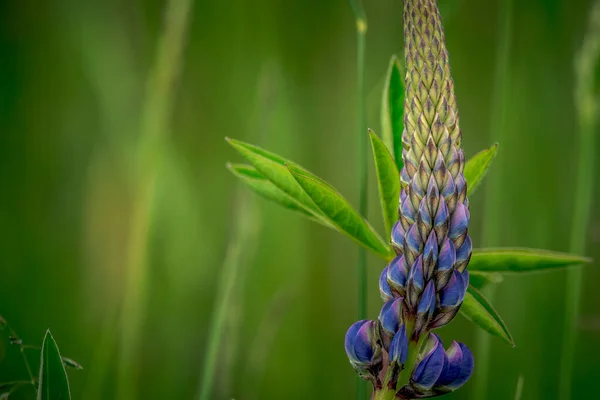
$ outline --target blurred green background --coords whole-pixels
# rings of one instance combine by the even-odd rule
[[[156,180],[150,228],[143,250],[147,257],[145,280],[132,284],[147,299],[135,313],[141,327],[131,348],[123,349],[121,307],[127,287],[130,224],[136,211],[134,166],[145,84],[162,26],[164,0],[0,1],[0,312],[28,344],[40,344],[46,327],[51,329],[63,353],[83,364],[84,371],[70,371],[73,399],[123,398],[122,385],[128,386],[129,398],[192,399],[196,395],[202,371],[211,315],[229,241],[241,217],[250,227],[250,238],[242,249],[232,305],[220,351],[214,399],[354,399],[355,377],[341,345],[346,329],[356,318],[355,246],[350,240],[250,195],[225,168],[226,161],[242,161],[223,139],[228,136],[253,142],[298,162],[328,180],[357,205],[356,50],[354,18],[346,1],[194,0],[188,39],[166,138],[159,146],[163,161],[153,166]],[[577,155],[577,123],[573,100],[573,56],[582,43],[590,3],[582,0],[515,0],[507,75],[502,87],[506,112],[498,157],[482,189],[471,200],[471,233],[476,247],[481,245],[486,186],[494,180],[499,188],[498,244],[568,251]],[[508,278],[498,287],[495,303],[518,345],[513,350],[494,337],[488,399],[513,399],[519,374],[524,378],[523,399],[557,399],[566,272]],[[496,56],[500,38],[499,1],[440,0],[461,115],[465,151],[468,156],[491,144]],[[398,0],[364,0],[368,21],[366,87],[369,126],[379,133],[379,109],[384,76],[391,54],[402,51],[402,2]],[[586,267],[574,378],[573,399],[589,398],[600,376],[600,274],[597,262]],[[17,350],[0,340],[0,382],[27,376]],[[376,279],[384,265],[369,254],[369,315],[375,318],[381,306]],[[441,336],[475,345],[475,327],[460,316]],[[600,210],[593,206],[586,254],[600,260]],[[382,226],[372,164],[369,219],[381,232]],[[446,398],[472,398],[477,375],[463,389]],[[132,357],[127,382],[123,382],[123,358]],[[23,390],[15,398],[32,398],[33,390]],[[29,356],[35,369],[38,355],[33,351]]]

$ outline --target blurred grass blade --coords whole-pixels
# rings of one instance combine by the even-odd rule
[[[170,122],[174,104],[175,83],[182,67],[183,54],[191,15],[192,0],[168,0],[165,5],[163,29],[158,39],[155,59],[148,75],[147,85],[139,122],[139,140],[134,150],[134,178],[131,183],[131,215],[129,221],[126,260],[126,278],[123,302],[117,373],[116,391],[115,400],[128,400],[137,398],[139,368],[136,364],[139,359],[139,353],[144,336],[143,329],[147,309],[149,284],[148,261],[154,210],[157,194],[157,182],[161,167],[164,161],[164,149],[171,129]]]
[[[591,262],[590,258],[570,254],[537,249],[521,248],[491,248],[487,249],[474,249],[472,255],[469,265],[469,271],[498,272],[504,273],[509,272],[517,273],[542,271],[579,265]]]
[[[251,165],[239,164],[234,164],[228,163],[227,168],[247,186],[253,191],[259,195],[290,210],[297,212],[314,221],[328,227],[333,228],[321,214],[316,214],[295,199],[288,195],[276,186]]]
[[[524,379],[523,375],[519,375],[517,382],[515,393],[515,400],[521,400],[522,396],[523,389],[524,383]]]
[[[322,215],[320,210],[302,188],[290,173],[286,165],[296,165],[296,164],[275,154],[253,145],[233,139],[226,138],[227,142],[231,145],[244,157],[265,177],[285,193],[300,204],[307,210],[316,215]]]
[[[467,183],[467,195],[470,196],[474,193],[483,179],[489,167],[496,156],[498,147],[498,143],[496,143],[489,148],[481,151],[475,155],[469,160],[467,162],[464,169],[464,176]]]
[[[292,165],[288,165],[289,170],[296,180],[329,220],[335,226],[342,232],[359,244],[374,252],[382,258],[389,259],[393,254],[392,248],[382,240],[373,229],[359,214],[339,193],[323,180],[296,166]]]
[[[389,150],[373,131],[369,130],[370,139],[373,152],[374,160],[378,181],[379,196],[381,205],[385,228],[385,234],[389,235],[393,226],[398,219],[398,209],[400,193],[400,182],[399,171]]]
[[[246,193],[241,193],[236,199],[233,218],[232,235],[223,264],[219,285],[216,295],[214,310],[211,318],[210,329],[204,362],[202,377],[200,381],[196,396],[197,400],[210,400],[215,398],[213,391],[217,374],[217,367],[224,342],[224,333],[227,316],[230,313],[236,286],[236,282],[242,263],[247,262],[245,258],[252,250],[256,243],[260,221],[256,205],[252,198]]]
[[[402,134],[404,127],[403,118],[405,90],[399,61],[397,56],[393,55],[390,61],[384,86],[384,90],[382,99],[381,114],[382,140],[394,157],[398,170],[401,170],[403,166],[402,155]]]
[[[57,345],[49,330],[47,330],[42,344],[40,365],[39,382],[37,400],[66,400],[71,399],[70,391],[67,374]]]
[[[497,284],[503,282],[503,276],[499,273],[495,272],[491,272],[471,271],[469,268],[469,284],[476,288],[480,290],[490,284]]]
[[[514,341],[506,326],[496,311],[479,291],[470,285],[466,293],[464,301],[460,309],[461,314],[468,319],[473,322],[486,332],[499,337],[506,343],[514,347]]]
[[[596,137],[598,129],[600,102],[600,1],[596,0],[592,3],[589,18],[588,27],[582,46],[575,59],[575,91],[574,96],[578,119],[579,134],[578,139],[577,170],[573,194],[574,198],[574,208],[570,236],[569,252],[585,254],[589,226],[593,224],[590,219],[592,209],[598,208],[593,204],[595,175],[598,166],[594,167],[597,148]],[[576,269],[567,272],[567,289],[565,299],[565,310],[563,330],[564,337],[561,352],[559,392],[558,399],[565,400],[572,398],[572,378],[575,374],[577,338],[583,279],[583,269]]]

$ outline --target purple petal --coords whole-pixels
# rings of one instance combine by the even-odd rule
[[[447,351],[444,360],[444,366],[440,375],[435,385],[438,386],[445,386],[450,384],[456,380],[460,374],[463,356],[462,351],[459,345],[456,341],[453,341],[451,345]]]
[[[422,257],[423,256],[419,255],[413,264],[410,272],[409,279],[410,283],[413,287],[417,288],[419,293],[422,291],[424,284],[424,273],[423,268]]]
[[[453,390],[455,390],[465,384],[470,377],[473,371],[474,367],[474,358],[472,353],[468,347],[462,343],[458,343],[462,351],[462,359],[461,370],[459,375],[451,384],[447,386]]]
[[[392,243],[400,249],[403,249],[404,245],[404,238],[405,234],[404,230],[400,221],[397,221],[393,227],[392,230],[391,235],[391,239]]]
[[[431,314],[434,312],[436,304],[436,297],[435,286],[433,280],[430,280],[422,294],[421,299],[418,306],[418,311],[417,309],[418,314]]]
[[[455,185],[454,180],[451,176],[446,181],[445,187],[443,188],[442,193],[443,196],[446,197],[452,196],[455,192]]]
[[[396,362],[403,365],[406,361],[408,353],[408,342],[406,333],[406,329],[403,323],[400,328],[396,333],[393,338],[390,346],[389,355],[390,362]]]
[[[421,249],[421,240],[419,232],[417,226],[417,224],[413,224],[408,231],[405,238],[406,240],[405,246],[414,253],[419,253]]]
[[[470,281],[468,269],[466,269],[462,272],[463,282],[464,280],[465,292],[467,287],[468,288]]]
[[[402,189],[400,195],[400,202],[402,202],[407,198],[407,194],[405,189]]]
[[[453,391],[464,385],[470,377],[474,368],[474,359],[472,353],[468,347],[462,343],[453,342],[452,346],[448,350],[447,354],[448,364],[448,369],[444,377],[440,376],[436,385],[440,387],[443,391]]]
[[[440,227],[448,222],[449,216],[448,207],[447,207],[445,199],[441,197],[437,212],[435,217],[434,224],[435,228]]]
[[[363,363],[367,363],[371,361],[375,352],[374,346],[376,346],[374,339],[375,335],[375,321],[368,321],[361,326],[356,335],[354,341],[354,351],[357,361]]]
[[[450,279],[444,288],[441,292],[440,297],[440,303],[443,308],[450,308],[458,306],[463,300],[466,288],[464,280],[462,275],[459,271],[454,270]]]
[[[454,240],[461,236],[466,230],[469,224],[470,214],[466,206],[458,201],[455,210],[451,217],[450,226],[449,237]]]
[[[345,337],[345,350],[348,356],[351,361],[356,361],[356,355],[354,349],[354,342],[357,334],[360,329],[368,320],[360,320],[351,325],[347,331]]]
[[[399,324],[401,317],[401,308],[403,299],[400,297],[389,299],[385,304],[384,304],[379,315],[379,319],[381,326],[387,334],[391,337],[398,329]]]
[[[431,227],[432,225],[432,218],[429,211],[429,208],[426,197],[423,197],[419,205],[419,211],[418,209],[419,217],[420,221],[426,225],[427,227]]]
[[[409,220],[410,223],[414,223],[416,218],[416,211],[409,200],[407,202],[406,200],[401,203],[400,208],[400,213]]]
[[[454,265],[456,261],[456,252],[454,246],[452,242],[449,238],[445,238],[442,244],[439,252],[438,263],[438,271],[449,271]]]
[[[391,261],[387,268],[387,281],[390,287],[402,294],[405,290],[405,287],[407,278],[407,274],[406,270],[404,266],[404,257],[402,256],[398,256]]]
[[[424,263],[424,269],[426,277],[431,277],[432,274],[437,263],[438,255],[438,246],[437,237],[434,230],[432,231],[427,240],[425,244],[423,255]]]
[[[438,379],[443,369],[445,353],[443,347],[439,338],[436,334],[430,333],[428,347],[432,349],[424,356],[415,369],[412,375],[412,380],[419,388],[427,390],[431,388]]]
[[[469,235],[466,235],[464,241],[461,246],[457,249],[456,254],[456,263],[460,265],[461,266],[466,263],[467,263],[470,258],[472,250],[472,243],[471,239]]]
[[[393,297],[393,294],[389,285],[387,281],[387,275],[388,269],[386,266],[382,272],[380,276],[379,283],[380,294],[383,300],[386,301]]]

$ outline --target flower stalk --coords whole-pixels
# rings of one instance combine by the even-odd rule
[[[454,342],[446,351],[439,337],[432,331],[449,323],[457,313],[463,301],[469,280],[466,268],[471,256],[472,246],[468,233],[469,213],[466,182],[463,174],[465,159],[461,144],[459,117],[439,9],[435,0],[406,0],[404,9],[405,59],[406,63],[403,146],[402,157],[405,164],[400,173],[401,191],[399,202],[399,219],[392,229],[391,242],[396,256],[382,272],[378,283],[384,303],[377,321],[360,320],[347,331],[345,346],[351,364],[362,378],[372,382],[376,399],[397,398],[425,398],[438,396],[453,391],[466,382],[473,370],[473,356],[465,345]],[[385,380],[381,382],[379,373],[385,370]]]

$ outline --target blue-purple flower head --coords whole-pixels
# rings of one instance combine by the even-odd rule
[[[392,229],[390,241],[396,255],[380,274],[379,287],[384,303],[377,321],[362,321],[352,326],[346,337],[346,350],[353,366],[361,371],[373,362],[372,355],[387,352],[388,358],[383,368],[390,368],[382,386],[394,390],[397,382],[409,382],[400,389],[405,398],[423,398],[436,396],[454,390],[464,384],[473,371],[473,357],[467,346],[455,342],[445,351],[439,337],[431,331],[449,323],[459,311],[469,284],[468,265],[472,251],[472,242],[468,233],[470,218],[467,184],[464,176],[465,158],[461,145],[461,134],[459,116],[439,12],[436,0],[404,0],[405,78],[404,129],[402,136],[402,153],[403,167],[400,172],[401,190],[398,209],[399,219]]]

